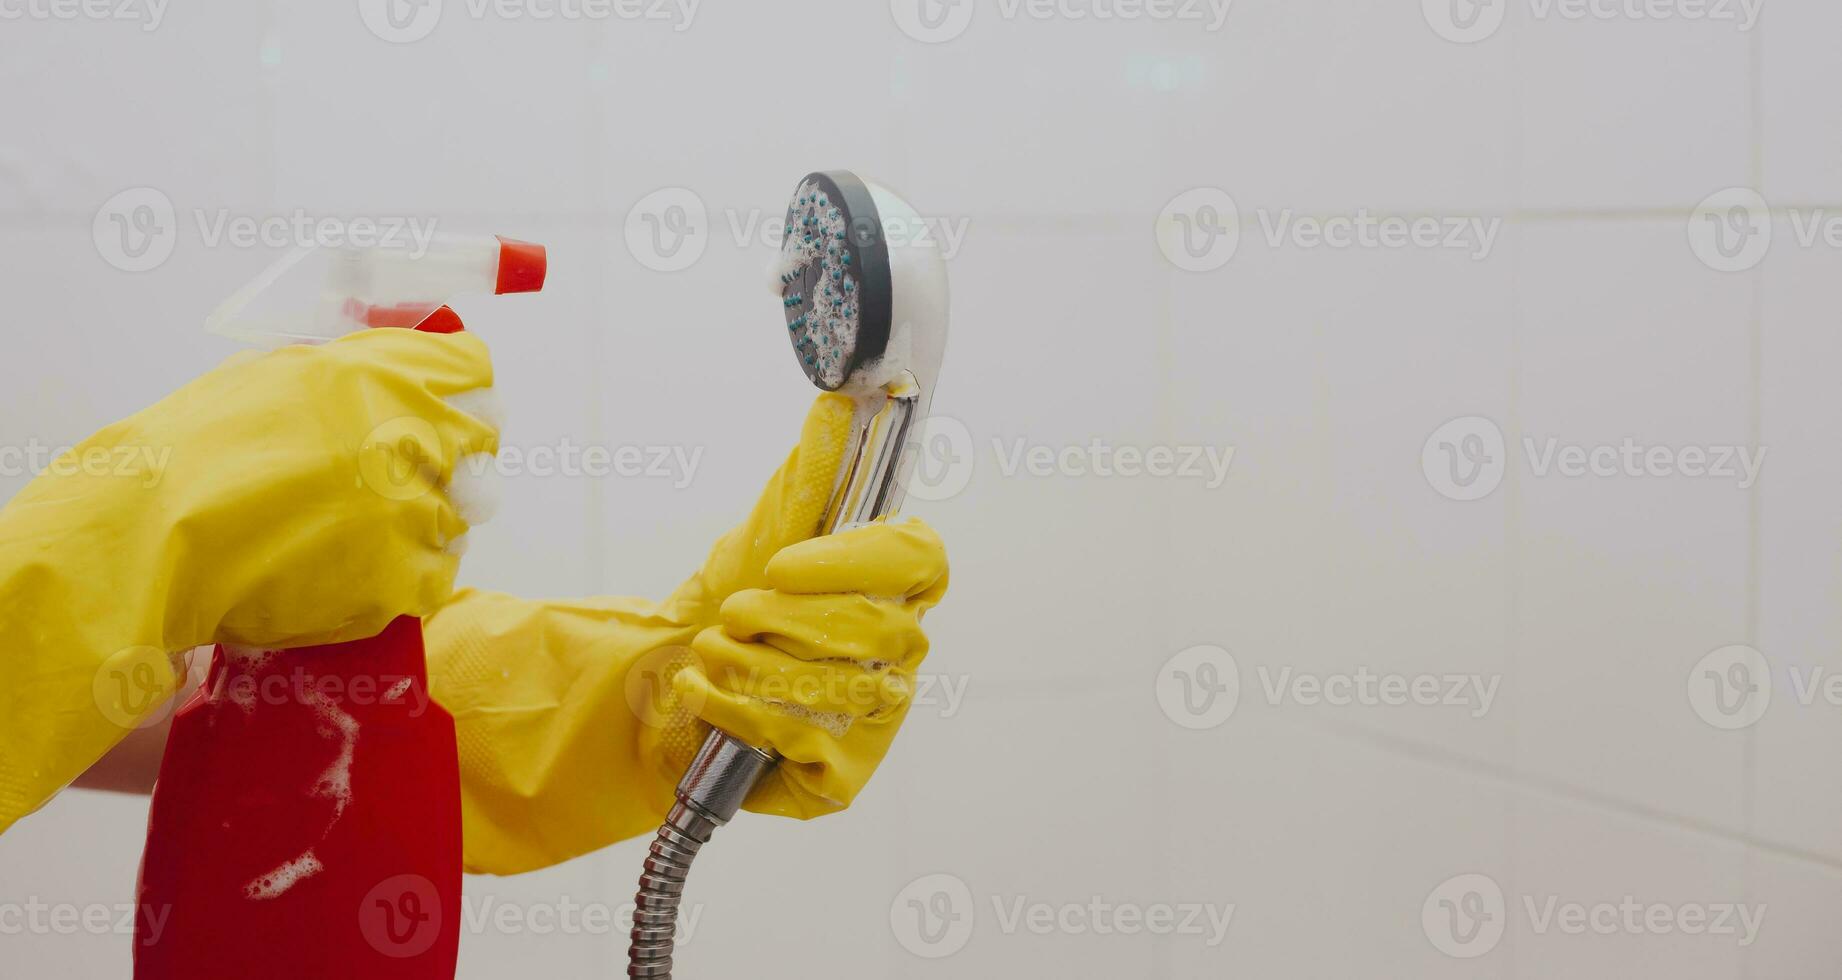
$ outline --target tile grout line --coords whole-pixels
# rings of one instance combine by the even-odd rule
[[[1580,224],[1663,220],[1686,221],[1695,216],[1696,206],[1664,206],[1633,208],[1391,209],[1359,205],[1342,211],[1283,207],[1299,217],[1321,220],[1361,212],[1373,221],[1454,218],[1496,218],[1513,225]],[[936,208],[942,215],[975,217],[979,222],[1005,231],[1136,232],[1150,221],[1122,215],[1064,215],[1012,213],[978,215],[976,209]],[[426,208],[399,209],[468,222],[532,221],[601,229],[617,228],[625,222],[623,213],[597,208],[563,211],[468,211],[460,209]],[[94,219],[94,211],[0,209],[0,230],[39,230],[67,223],[81,231]],[[1770,205],[1769,211],[1775,218],[1810,212],[1842,212],[1842,202],[1802,201]],[[365,208],[335,207],[326,211],[361,216],[372,212]],[[1258,218],[1242,218],[1242,228],[1258,228]]]
[[[1185,273],[1173,266],[1166,266],[1157,295],[1157,374],[1161,378],[1155,427],[1167,444],[1177,445],[1176,424],[1177,413],[1172,393],[1176,388],[1176,338],[1178,319],[1176,313],[1178,284]],[[1170,795],[1182,782],[1171,752],[1158,752],[1156,762],[1162,777],[1163,790]],[[1167,837],[1167,849],[1160,885],[1168,895],[1173,889],[1174,869],[1181,861],[1181,855],[1169,849],[1180,842],[1178,834]],[[1154,976],[1164,978],[1181,976],[1174,944],[1160,944],[1161,953]],[[1177,532],[1171,515],[1176,512],[1174,508],[1162,508],[1159,518],[1153,522],[1169,547]],[[1168,649],[1182,649],[1175,636],[1165,636]]]
[[[1764,416],[1763,385],[1765,268],[1756,268],[1749,273],[1751,289],[1748,331],[1748,416],[1749,434],[1754,446],[1763,445]],[[1748,40],[1750,138],[1749,176],[1754,188],[1764,188],[1766,148],[1764,126],[1763,34],[1769,25],[1761,24]],[[1748,540],[1747,592],[1744,603],[1744,634],[1755,647],[1759,641],[1761,602],[1763,499],[1756,485],[1747,492]],[[1743,825],[1749,838],[1757,829],[1758,728],[1748,727],[1741,742],[1741,809]],[[1755,897],[1755,847],[1749,847],[1741,854],[1741,892],[1748,903]],[[1752,976],[1753,956],[1750,947],[1739,950],[1741,980]]]
[[[1552,798],[1593,807],[1630,818],[1719,839],[1842,874],[1842,858],[1762,838],[1748,831],[1734,831],[1709,822],[1623,799],[1555,779],[1512,770],[1504,766],[1467,757],[1411,740],[1342,723],[1316,722],[1310,725],[1326,733],[1437,768],[1485,778],[1519,791],[1545,794]]]
[[[1519,467],[1507,466],[1503,523],[1505,575],[1505,678],[1514,692],[1520,675],[1524,550],[1519,532],[1523,521],[1523,490]],[[1523,320],[1521,240],[1513,237],[1506,242],[1508,276],[1506,413],[1505,424],[1518,440],[1522,435],[1522,358]],[[1510,86],[1511,154],[1509,166],[1514,197],[1520,212],[1526,161],[1522,130],[1525,121],[1521,85]],[[1520,829],[1519,808],[1514,798],[1507,797],[1503,802],[1503,860],[1511,889],[1520,889],[1519,851],[1516,846]],[[1506,699],[1509,762],[1512,768],[1519,767],[1520,720],[1516,697]],[[1512,77],[1522,77],[1521,31],[1511,29],[1508,36]],[[1515,930],[1507,931],[1507,971],[1510,976],[1517,975],[1522,957]]]

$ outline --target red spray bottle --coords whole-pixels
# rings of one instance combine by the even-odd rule
[[[134,952],[136,980],[453,980],[461,919],[461,830],[458,765],[453,718],[429,697],[420,621],[405,616],[374,638],[335,646],[276,651],[214,650],[206,683],[176,714],[153,799],[142,869]],[[295,251],[219,308],[208,324],[215,332],[266,343],[316,342],[364,328],[407,328],[452,333],[462,325],[445,300],[464,293],[536,292],[545,279],[546,255],[542,246],[493,238],[438,237],[418,247]]]

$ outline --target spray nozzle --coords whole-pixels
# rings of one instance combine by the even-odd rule
[[[541,245],[492,236],[437,236],[424,246],[308,247],[290,252],[219,306],[206,321],[208,331],[265,346],[322,342],[371,327],[421,327],[455,296],[538,292],[546,281],[547,253]]]

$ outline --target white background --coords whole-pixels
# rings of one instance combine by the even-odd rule
[[[1236,0],[1225,22],[1011,17],[983,2],[962,34],[939,44],[908,37],[888,3],[706,1],[686,25],[630,19],[510,19],[451,0],[427,39],[393,44],[368,30],[353,1],[172,3],[158,27],[107,19],[0,20],[0,445],[65,444],[168,393],[233,350],[200,330],[204,315],[275,252],[204,243],[195,215],[404,216],[546,242],[554,263],[544,294],[460,306],[494,348],[512,445],[685,446],[704,451],[695,481],[518,476],[501,519],[476,533],[464,580],[528,595],[663,594],[748,507],[811,400],[763,282],[769,248],[735,243],[729,221],[775,216],[804,172],[842,165],[882,179],[967,235],[953,260],[955,334],[935,406],[970,433],[975,467],[962,494],[910,507],[942,530],[954,555],[954,594],[931,618],[932,670],[967,687],[961,711],[921,710],[855,809],[815,824],[740,819],[706,853],[692,886],[704,917],[679,958],[682,977],[1836,977],[1842,970],[1842,707],[1797,704],[1788,672],[1842,668],[1838,287],[1842,251],[1795,241],[1788,209],[1842,208],[1842,66],[1833,53],[1842,10],[1819,0],[1768,0],[1760,24],[1562,16],[1527,0],[1476,44],[1446,41],[1409,0]],[[0,902],[130,902],[146,802],[71,792],[0,839]],[[1742,446],[1769,451],[1761,480],[1535,474],[1523,438],[1577,445]],[[1257,668],[1326,677],[1370,672],[1498,677],[1492,708],[1269,704]],[[1306,247],[1262,233],[1286,209],[1304,216],[1437,215],[1503,222],[1491,251]],[[1538,930],[1523,904],[1621,902],[1766,905],[1758,939]],[[488,927],[463,939],[462,978],[623,976],[625,935],[522,935]],[[1236,447],[1228,480],[1006,474],[999,460],[1016,446]],[[1227,939],[1007,929],[993,903],[1089,904],[1234,904]],[[522,880],[470,879],[470,896],[525,908],[628,901],[643,850],[637,841]],[[1690,247],[1691,212],[1706,195],[1743,184],[1779,207],[1771,254],[1739,273],[1711,270]],[[1696,662],[1729,643],[1756,646],[1774,666],[1774,702],[1757,725],[1729,732],[1703,722],[1687,694]],[[1511,463],[1494,493],[1463,503],[1437,493],[1420,463],[1429,434],[1469,415],[1500,426]],[[1212,272],[1179,269],[1157,244],[1160,208],[1204,186],[1231,194],[1243,224],[1238,252]],[[1422,902],[1459,874],[1486,874],[1506,898],[1504,938],[1475,960],[1447,957],[1422,925]],[[1196,644],[1230,649],[1242,672],[1239,709],[1217,727],[1183,728],[1159,704],[1165,662]],[[175,205],[172,256],[151,272],[111,266],[91,230],[104,201],[129,188],[155,188]],[[702,258],[673,274],[650,270],[626,241],[634,203],[663,188],[686,188],[710,214]],[[127,976],[127,936],[0,935],[0,978]],[[924,959],[902,941],[903,889],[935,873],[964,883],[973,930],[957,953]]]

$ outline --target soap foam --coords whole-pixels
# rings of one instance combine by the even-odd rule
[[[447,490],[447,495],[462,520],[471,527],[487,523],[498,513],[504,497],[503,482],[496,457],[486,453],[474,453],[463,457],[455,468]]]
[[[843,738],[848,734],[852,725],[852,718],[848,713],[819,712],[800,704],[776,700],[766,700],[775,710],[825,731],[835,738]]]
[[[226,645],[223,649],[228,657],[240,667],[246,671],[252,672],[263,668],[275,657],[276,651],[251,648],[230,646]]]
[[[496,455],[477,451],[459,459],[447,487],[447,496],[465,523],[475,527],[488,522],[498,513],[503,497],[502,481]],[[506,415],[503,402],[493,387],[468,390],[448,397],[444,401],[449,407],[478,419],[496,430],[503,429]]]
[[[245,888],[245,896],[252,901],[265,901],[272,900],[288,892],[298,883],[324,870],[324,865],[312,849],[247,884]]]
[[[246,715],[253,714],[257,706],[257,684],[247,683],[248,677],[226,676],[209,696],[215,698],[221,695],[237,707]],[[266,667],[276,657],[276,651],[242,647],[224,646],[226,658],[244,675],[252,675]]]
[[[447,397],[443,400],[451,407],[483,422],[496,430],[504,429],[507,416],[504,403],[492,386],[464,391]]]
[[[340,752],[333,762],[318,778],[311,791],[312,795],[332,800],[335,806],[334,823],[342,816],[352,799],[351,773],[360,726],[356,719],[318,691],[309,691],[308,700],[326,727],[321,732],[329,737],[336,735],[340,738]]]
[[[334,812],[319,840],[324,841],[334,825],[340,820],[352,801],[352,768],[361,727],[357,719],[319,691],[308,690],[305,699],[320,721],[319,733],[322,737],[339,739],[339,751],[332,763],[318,776],[309,791],[311,796],[332,800]],[[326,869],[314,849],[310,848],[299,856],[249,882],[245,888],[246,898],[257,901],[271,900],[284,894],[300,882]]]

